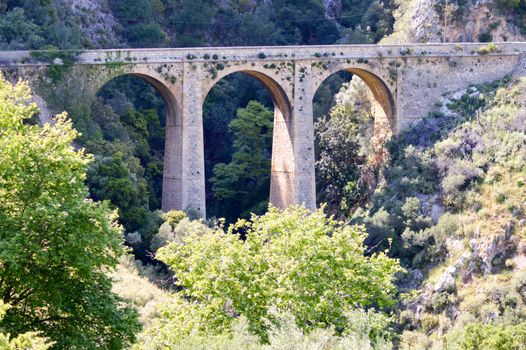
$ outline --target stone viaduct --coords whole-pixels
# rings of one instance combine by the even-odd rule
[[[361,78],[369,87],[376,100],[375,118],[387,121],[393,133],[399,132],[435,109],[443,94],[466,88],[470,85],[501,79],[523,64],[526,43],[462,43],[458,44],[355,45],[274,47],[222,47],[171,49],[136,49],[73,51],[22,51],[0,52],[0,70],[10,79],[21,78],[28,81],[38,96],[37,104],[45,100],[48,91],[68,80],[64,76],[74,77],[77,83],[73,88],[85,89],[85,93],[94,94],[106,83],[118,76],[127,74],[142,78],[156,88],[165,101],[167,114],[162,206],[164,210],[193,208],[205,216],[204,144],[203,139],[203,103],[210,90],[219,80],[232,73],[241,72],[260,80],[271,94],[275,107],[270,201],[277,207],[285,207],[291,204],[303,204],[312,209],[316,207],[314,138],[313,125],[313,96],[326,78],[340,71],[347,71]],[[48,116],[42,114],[41,119],[49,120]]]

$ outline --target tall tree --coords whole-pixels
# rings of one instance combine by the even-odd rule
[[[229,131],[235,134],[234,147],[234,153],[231,162],[227,164],[221,163],[216,165],[214,169],[214,176],[211,180],[215,197],[220,200],[227,200],[231,207],[225,209],[225,217],[231,221],[239,217],[248,217],[251,212],[260,213],[264,212],[267,208],[270,183],[271,153],[273,124],[273,112],[261,104],[255,101],[250,101],[246,108],[237,110],[237,117],[230,122]]]
[[[54,348],[96,349],[119,349],[134,340],[134,332],[139,328],[135,313],[110,291],[112,283],[106,273],[116,266],[120,256],[124,253],[121,228],[116,222],[116,213],[110,210],[107,202],[94,202],[87,199],[88,191],[84,183],[87,169],[92,157],[71,146],[77,134],[64,114],[57,116],[55,125],[30,125],[28,121],[37,111],[36,106],[30,103],[30,90],[23,82],[13,85],[0,77],[0,302],[10,305],[0,326],[13,336],[30,331],[40,331],[47,338],[55,342]]]
[[[348,212],[362,200],[367,188],[363,177],[367,162],[366,144],[371,140],[372,118],[365,110],[358,110],[352,105],[338,104],[330,111],[330,117],[321,119],[315,125],[319,156],[316,163],[317,173],[317,186],[321,192],[317,196],[319,201],[327,203],[331,213]]]

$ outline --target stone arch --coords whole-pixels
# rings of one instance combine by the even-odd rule
[[[109,82],[114,79],[124,76],[131,76],[144,80],[158,92],[162,98],[164,102],[166,113],[165,140],[165,146],[163,170],[162,199],[162,210],[166,212],[170,210],[181,210],[182,209],[182,112],[177,88],[168,84],[159,76],[153,71],[146,69],[123,68],[117,71],[105,69],[105,72],[98,71],[99,75],[95,77],[95,82],[93,85],[93,93],[96,94]]]
[[[367,85],[374,97],[374,101],[375,123],[384,121],[387,122],[392,133],[397,133],[399,130],[397,115],[395,98],[396,94],[396,88],[393,83],[390,88],[386,82],[388,79],[388,73],[385,71],[378,71],[370,67],[361,65],[347,66],[349,65],[338,65],[328,69],[319,76],[314,85],[314,90],[311,97],[314,98],[314,94],[327,78],[341,71],[345,71],[357,76]]]
[[[292,117],[292,106],[290,101],[292,100],[290,91],[286,91],[286,88],[268,75],[269,72],[262,68],[255,66],[249,68],[243,67],[233,66],[220,71],[213,79],[206,82],[205,84],[203,96],[206,98],[213,87],[222,79],[235,73],[241,73],[255,78],[262,83],[269,93],[273,101],[275,106],[282,114],[285,119],[289,121]]]
[[[235,66],[221,71],[218,75],[204,84],[203,91],[203,103],[211,90],[220,80],[234,73],[240,73],[251,76],[260,81],[269,93],[274,104],[274,124],[272,148],[270,194],[269,202],[276,207],[281,208],[285,208],[294,203],[294,171],[295,157],[294,148],[293,111],[291,101],[291,88],[288,93],[283,86],[274,79],[269,76],[267,71],[262,68],[255,66],[249,68],[237,67]]]

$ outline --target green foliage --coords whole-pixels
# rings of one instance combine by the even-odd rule
[[[227,164],[231,162],[234,151],[233,144],[236,137],[234,133],[229,130],[228,126],[232,120],[236,118],[239,106],[246,107],[251,100],[257,100],[268,108],[272,108],[273,104],[270,95],[259,81],[242,73],[234,73],[220,80],[205,99],[204,110],[204,115],[205,169],[207,213],[210,217],[216,217],[234,216],[234,221],[241,211],[235,213],[228,201],[219,201],[214,196],[210,180],[214,175],[213,170],[216,164],[221,163]],[[255,205],[254,201],[249,206]],[[216,64],[217,69],[221,68]]]
[[[135,47],[163,47],[167,45],[168,39],[161,26],[157,23],[147,23],[145,24],[139,24],[132,26],[129,30],[130,43]]]
[[[149,213],[147,206],[147,185],[144,180],[135,178],[126,164],[122,156],[117,153],[114,157],[104,158],[97,158],[89,170],[88,184],[90,188],[91,197],[96,200],[108,199],[114,205],[120,209],[120,220],[130,232],[138,230],[144,223]]]
[[[25,49],[39,49],[51,45],[60,49],[75,49],[88,48],[93,44],[87,32],[82,29],[88,19],[76,12],[71,7],[55,1],[42,1],[8,0],[0,3],[0,48],[16,50]],[[111,45],[106,33],[99,33],[102,39],[100,43],[104,42]]]
[[[88,192],[84,182],[88,165],[92,158],[71,145],[77,134],[64,114],[57,116],[54,126],[47,124],[42,127],[25,123],[36,111],[35,104],[29,104],[29,90],[22,82],[14,86],[0,79],[0,202],[0,293],[3,303],[11,305],[0,326],[14,336],[30,331],[38,331],[55,343],[54,348],[95,348],[102,347],[121,348],[132,342],[138,327],[135,313],[111,292],[111,280],[105,275],[108,270],[114,268],[123,252],[121,229],[107,202],[95,202],[86,199]]]
[[[117,16],[125,20],[133,21],[150,20],[154,18],[156,8],[154,7],[156,2],[148,0],[138,0],[134,1],[126,0],[114,0],[113,3],[114,9]]]
[[[159,328],[153,327],[142,334],[140,342],[136,349],[160,349],[167,345],[177,349],[206,349],[225,350],[236,349],[259,350],[306,349],[333,350],[356,349],[365,349],[386,350],[392,348],[391,344],[384,336],[383,330],[386,326],[386,318],[374,313],[355,310],[346,314],[348,322],[353,327],[341,335],[336,334],[333,328],[317,328],[307,333],[298,327],[292,315],[288,314],[275,314],[276,323],[270,325],[268,344],[261,344],[257,336],[250,333],[246,318],[242,317],[235,321],[230,331],[220,334],[191,334],[179,340],[173,342],[169,336],[173,333],[165,332],[161,338],[157,332]],[[369,338],[369,334],[376,334],[373,341]]]
[[[371,110],[369,91],[368,87],[359,78],[354,78],[351,82],[342,86],[339,93],[335,96],[336,105],[332,107],[328,116],[320,119],[315,123],[316,147],[317,160],[316,165],[317,174],[318,202],[328,204],[328,211],[332,214],[339,216],[349,216],[354,209],[365,202],[371,185],[370,180],[375,177],[375,169],[369,161],[374,150],[371,142],[374,129],[373,124],[374,120]]]
[[[271,207],[268,213],[262,216],[252,216],[251,221],[240,221],[225,232],[221,229],[204,229],[181,238],[182,243],[172,243],[158,250],[157,258],[166,263],[173,271],[180,291],[175,294],[173,303],[165,312],[165,320],[157,331],[161,337],[165,336],[175,342],[192,332],[217,333],[228,331],[239,314],[248,320],[249,331],[269,341],[269,326],[275,319],[272,314],[273,309],[292,314],[299,328],[306,331],[333,326],[340,332],[350,328],[345,313],[358,308],[392,306],[395,289],[394,274],[401,270],[398,262],[381,253],[365,256],[363,228],[344,225],[326,217],[321,210],[313,213],[301,207],[292,207],[283,211]],[[243,232],[243,241],[236,232]]]
[[[138,258],[148,260],[146,249],[150,243],[151,235],[157,231],[161,220],[154,211],[161,208],[162,177],[164,145],[164,107],[161,99],[152,87],[142,80],[125,77],[116,78],[108,83],[99,93],[99,98],[91,97],[85,85],[84,75],[73,76],[68,74],[66,79],[60,80],[51,86],[42,86],[38,89],[46,98],[49,106],[55,110],[67,110],[72,117],[73,124],[82,134],[76,141],[96,157],[90,165],[87,178],[91,198],[98,200],[109,199],[113,207],[119,209],[120,221],[128,234],[138,232],[141,237],[141,244],[133,246]]]
[[[180,223],[180,221],[187,217],[185,213],[181,211],[172,210],[164,214],[164,218],[165,222],[169,224],[173,229]]]
[[[393,241],[394,252],[410,266],[430,272],[424,285],[434,285],[432,292],[424,287],[405,303],[408,307],[401,317],[404,331],[401,337],[401,349],[524,349],[526,303],[526,280],[524,272],[519,266],[520,247],[526,232],[520,222],[525,219],[523,208],[525,194],[524,183],[526,138],[524,129],[526,81],[521,79],[511,84],[504,81],[468,89],[463,96],[448,106],[457,113],[444,125],[432,119],[404,136],[412,145],[411,155],[418,151],[420,159],[435,169],[434,191],[425,195],[418,186],[402,197],[397,181],[389,180],[375,198],[383,203],[380,209],[366,219],[367,226],[376,226],[376,231],[387,228],[394,237],[401,234],[404,249],[397,250],[400,243]],[[415,169],[413,160],[409,161],[402,156],[390,166],[401,168]],[[395,158],[400,156],[398,146],[394,151]],[[439,120],[443,122],[452,117],[444,116]],[[425,303],[423,312],[416,311]],[[440,260],[445,256],[449,257],[445,262]],[[505,83],[508,88],[498,88]],[[393,200],[395,192],[399,197]]]
[[[204,46],[207,44],[206,35],[214,17],[219,12],[219,6],[217,2],[210,0],[201,1],[181,0],[176,3],[168,12],[166,17],[166,21],[169,26],[176,29],[178,33],[177,44],[180,46]]]
[[[46,350],[50,348],[52,344],[47,341],[43,338],[39,337],[38,333],[34,332],[31,332],[18,335],[16,338],[12,339],[9,335],[2,332],[2,328],[0,326],[0,349],[5,350],[22,350],[26,349],[37,350]],[[4,317],[6,312],[9,308],[9,305],[5,305],[0,299],[0,322]]]
[[[501,350],[514,349],[521,350],[526,349],[526,323],[522,323],[514,326],[506,325],[482,324],[470,324],[465,328],[461,345],[461,349],[466,350]]]
[[[0,16],[0,47],[12,50],[26,48],[34,49],[42,46],[44,41],[42,34],[41,28],[32,21],[27,18],[23,8],[16,8],[11,11],[7,12],[5,16]]]
[[[337,105],[330,111],[330,116],[315,123],[316,134],[319,147],[319,156],[316,164],[318,172],[317,187],[323,190],[318,196],[318,202],[328,203],[330,212],[348,211],[363,199],[367,185],[363,182],[361,169],[365,166],[367,155],[363,153],[364,140],[370,136],[372,119],[364,110],[357,110],[352,106]]]
[[[202,234],[205,232],[210,232],[213,230],[202,222],[197,220],[192,220],[188,217],[184,217],[174,226],[170,225],[168,220],[161,225],[157,233],[152,236],[150,250],[154,252],[172,242],[182,243],[187,236],[198,235]]]
[[[342,37],[338,28],[340,26],[358,33],[367,33],[368,42],[375,42],[392,30],[393,18],[391,11],[393,6],[392,2],[374,1],[343,1],[342,6],[342,13],[338,13],[335,19],[322,19],[319,14],[325,12],[325,4],[319,0],[312,0],[300,3],[288,0],[275,2],[272,7],[261,1],[250,2],[246,1],[231,2],[222,7],[216,1],[150,1],[112,0],[112,7],[117,18],[125,25],[159,24],[165,33],[176,33],[171,39],[171,45],[184,47],[213,45],[220,46],[245,45],[320,44],[334,43]],[[126,32],[127,40],[130,36]]]
[[[497,82],[468,89],[464,95],[447,105],[455,115],[431,115],[413,128],[394,139],[390,146],[391,159],[385,174],[385,181],[378,186],[373,197],[373,205],[370,211],[357,211],[353,218],[355,222],[366,224],[370,236],[367,243],[373,245],[385,248],[391,239],[394,255],[415,267],[425,267],[429,262],[438,261],[445,255],[445,238],[461,234],[455,222],[460,219],[453,212],[480,205],[473,202],[474,195],[472,191],[476,189],[487,173],[490,160],[507,167],[520,162],[515,151],[523,143],[522,133],[513,126],[520,122],[522,114],[510,109],[510,96],[517,92],[498,93],[495,100],[495,89],[507,81]],[[513,145],[502,152],[492,146],[495,139],[502,139],[503,145],[510,145],[506,139]],[[495,108],[494,112],[480,115],[473,121],[478,111],[488,107],[489,102]],[[496,115],[505,115],[500,124],[495,122]],[[451,210],[451,214],[441,215],[446,210]],[[506,128],[510,128],[509,133],[505,133]]]
[[[479,48],[477,51],[479,54],[484,55],[495,52],[498,50],[497,46],[493,43],[491,43],[487,45]],[[485,40],[480,40],[483,41],[487,41]]]
[[[425,336],[427,335],[414,331],[407,331],[402,334],[400,344],[400,350],[425,350],[432,349],[432,341]]]
[[[72,65],[77,61],[77,57],[82,51],[74,50],[59,50],[55,47],[50,47],[42,51],[31,51],[31,57],[36,60],[40,62],[49,63],[47,75],[51,78],[52,83],[57,83],[64,77],[65,73],[70,72]]]
[[[518,8],[524,0],[497,0],[496,2],[498,6],[499,6],[504,9],[507,9],[512,10]]]
[[[255,101],[250,101],[246,108],[237,110],[237,117],[230,122],[228,130],[234,134],[233,146],[234,150],[231,163],[225,164],[217,164],[214,168],[214,176],[210,180],[215,199],[226,200],[232,208],[223,212],[229,223],[239,217],[247,217],[253,212],[258,214],[263,213],[267,206],[270,183],[270,176],[273,121],[273,112],[261,104]]]
[[[446,304],[458,310],[458,318],[448,326],[443,326],[447,324],[442,317],[441,324],[442,334],[437,338],[443,345],[442,349],[524,349],[525,326],[524,319],[526,312],[525,298],[526,278],[524,271],[514,270],[501,274],[493,274],[482,277],[475,277],[471,284],[461,285],[461,299],[455,302],[454,294],[444,292],[436,294],[431,301],[433,305],[433,314],[422,314],[419,319],[432,319]],[[409,343],[412,338],[419,338],[422,343],[430,343],[432,338],[420,333],[404,332],[403,343]],[[442,312],[439,318],[446,314]]]

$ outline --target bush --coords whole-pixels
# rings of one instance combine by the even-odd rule
[[[173,229],[178,225],[180,221],[187,217],[185,213],[183,211],[173,210],[164,214],[164,218],[165,222],[169,224],[172,228]]]
[[[150,250],[156,252],[159,248],[163,247],[172,242],[180,244],[189,236],[196,235],[203,235],[213,231],[206,224],[199,220],[191,220],[190,218],[184,217],[174,227],[167,221],[161,225],[157,233],[152,236]],[[178,214],[182,212],[174,212]]]
[[[514,326],[512,325],[500,325],[475,323],[467,325],[463,332],[463,338],[461,344],[461,349],[466,350],[494,350],[513,349],[522,350],[526,349],[526,323],[522,323]]]
[[[477,51],[479,54],[483,55],[495,52],[498,50],[497,46],[493,43],[491,43],[487,45],[479,48]]]
[[[348,323],[353,325],[353,329],[349,329],[346,333],[340,335],[332,328],[317,328],[307,333],[297,326],[295,319],[290,313],[273,315],[277,322],[270,325],[269,332],[269,339],[267,344],[261,344],[259,338],[251,334],[247,318],[241,317],[234,322],[230,331],[219,334],[198,334],[194,333],[174,342],[167,341],[160,343],[155,335],[155,328],[148,330],[141,339],[141,343],[133,349],[164,349],[167,344],[174,349],[199,349],[228,350],[232,349],[265,350],[299,349],[326,350],[366,349],[387,350],[392,348],[391,343],[378,331],[385,328],[387,318],[378,318],[376,314],[356,310],[346,315]]]
[[[166,263],[174,272],[177,287],[181,288],[159,325],[159,332],[169,336],[174,342],[191,332],[206,333],[219,333],[228,330],[239,315],[246,317],[250,331],[265,340],[269,341],[269,325],[276,320],[272,313],[273,309],[292,314],[299,328],[305,331],[333,326],[344,332],[351,327],[345,315],[355,309],[371,306],[384,307],[392,305],[394,293],[394,274],[401,270],[398,262],[381,253],[366,257],[364,244],[365,234],[362,227],[346,226],[326,217],[321,210],[313,213],[302,207],[292,207],[282,212],[273,207],[263,216],[253,216],[250,222],[240,221],[229,228],[228,232],[218,229],[191,233],[182,239],[183,244],[171,243],[158,251],[157,258]]]
[[[400,346],[400,350],[426,350],[431,349],[432,343],[430,339],[424,334],[414,331],[404,331],[401,337]]]

